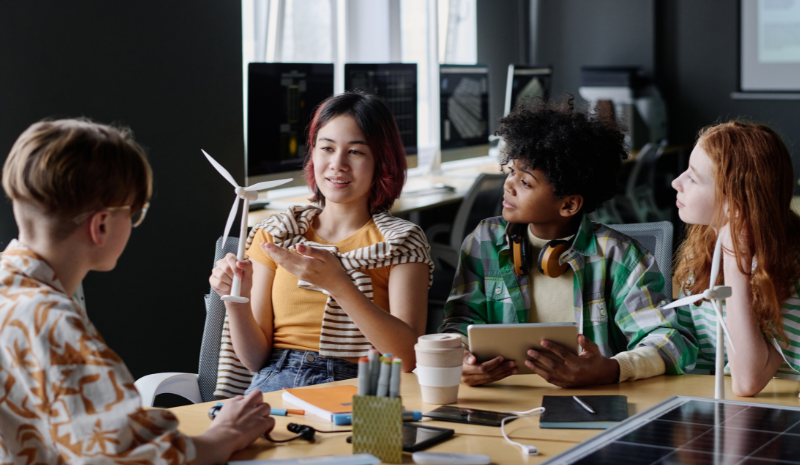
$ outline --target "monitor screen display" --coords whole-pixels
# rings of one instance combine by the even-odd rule
[[[796,92],[800,91],[800,0],[777,1],[773,0],[745,0],[740,2],[740,87],[742,91],[779,91]]]
[[[402,141],[407,155],[417,154],[417,64],[345,64],[345,90],[352,90],[356,89],[381,96],[387,104],[397,123]]]
[[[488,144],[489,128],[489,65],[440,65],[440,141],[442,150],[484,144]]]
[[[522,99],[537,97],[545,97],[549,95],[550,91],[552,75],[552,68],[548,66],[518,65],[509,65],[504,114],[508,114]]]
[[[299,170],[304,164],[307,127],[317,106],[334,93],[334,64],[272,63],[249,63],[248,80],[248,143],[247,174],[248,178]]]

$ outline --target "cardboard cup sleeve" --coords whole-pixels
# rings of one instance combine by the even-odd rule
[[[448,404],[457,402],[458,394],[458,389],[461,377],[461,366],[449,367],[430,367],[418,365],[416,369],[416,374],[420,385],[423,402],[431,404]]]

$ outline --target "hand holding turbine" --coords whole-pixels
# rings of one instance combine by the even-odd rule
[[[235,218],[240,197],[243,201],[240,234],[237,255],[237,260],[241,261],[245,261],[245,245],[247,234],[247,220],[249,208],[249,202],[258,199],[258,190],[264,190],[282,185],[292,181],[292,178],[274,181],[261,182],[245,188],[239,186],[229,172],[206,152],[202,149],[201,151],[212,165],[235,189],[236,196],[227,220],[223,236],[222,245],[224,246],[227,240],[228,234]],[[245,303],[250,302],[248,298],[240,296],[241,286],[241,279],[234,274],[230,295],[226,295],[221,297],[223,301],[227,301],[239,303]]]

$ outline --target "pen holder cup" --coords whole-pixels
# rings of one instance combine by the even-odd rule
[[[352,438],[353,454],[367,453],[375,456],[385,463],[402,463],[402,399],[398,397],[386,397],[353,395],[352,422]]]

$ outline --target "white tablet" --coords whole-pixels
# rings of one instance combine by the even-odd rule
[[[541,340],[545,339],[561,345],[577,356],[580,350],[577,341],[578,327],[575,322],[570,323],[536,323],[514,324],[489,324],[469,325],[467,329],[469,341],[470,351],[476,358],[479,363],[487,361],[501,355],[507,360],[514,360],[518,369],[518,374],[531,374],[534,372],[524,364],[525,359],[532,360],[527,354],[528,349],[542,349]]]

